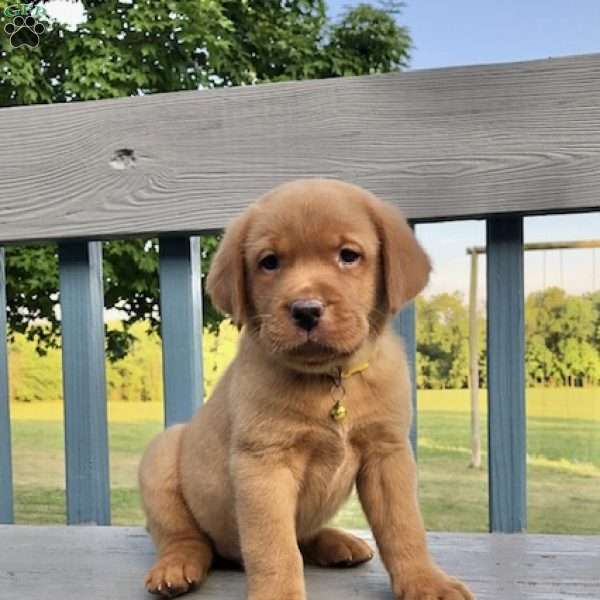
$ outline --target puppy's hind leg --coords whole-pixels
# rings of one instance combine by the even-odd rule
[[[347,532],[331,528],[322,528],[316,534],[306,541],[300,542],[300,549],[306,561],[320,566],[347,567],[358,565],[373,558],[373,551],[365,541]]]
[[[205,579],[213,559],[212,545],[207,535],[199,529],[183,498],[179,477],[178,463],[181,435],[185,426],[177,425],[159,434],[148,447],[141,461],[139,472],[139,481],[143,505],[147,520],[147,526],[158,552],[158,560],[146,575],[145,584],[148,591],[170,597],[184,593]]]

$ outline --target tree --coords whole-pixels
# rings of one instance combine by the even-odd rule
[[[429,299],[419,297],[416,304],[417,314],[417,382],[420,387],[433,389],[454,388],[463,388],[468,386],[468,314],[460,291],[452,294],[439,294]]]
[[[528,386],[575,386],[596,385],[600,380],[600,292],[579,296],[570,295],[560,288],[550,288],[529,294],[525,306],[525,367]],[[428,298],[417,298],[417,385],[426,389],[462,388],[467,386],[467,346],[468,326],[465,307],[460,293],[441,294]],[[479,344],[480,386],[486,386],[486,324],[483,316],[478,316]]]
[[[590,333],[590,340],[593,345],[597,350],[600,354],[600,291],[597,291],[587,295],[587,297],[592,304],[595,316],[593,325],[592,330]]]
[[[551,381],[556,379],[557,371],[557,367],[555,357],[551,350],[547,347],[543,336],[539,334],[527,336],[526,343],[525,358],[527,383],[532,386],[539,385],[548,385]]]
[[[599,317],[597,295],[571,296],[559,288],[550,288],[529,294],[525,304],[526,341],[526,366],[528,382],[532,384],[580,386],[599,381],[600,357],[597,336]]]
[[[116,0],[83,0],[87,20],[72,30],[56,22],[48,23],[37,48],[11,48],[8,37],[0,34],[0,106],[88,100],[211,87],[258,84],[263,82],[397,71],[407,63],[411,42],[407,30],[397,24],[394,17],[402,4],[390,1],[378,9],[365,3],[346,11],[339,22],[328,21],[325,0],[162,0],[123,2]],[[134,338],[130,326],[139,321],[148,321],[151,330],[159,330],[158,310],[157,244],[155,240],[106,242],[104,262],[105,307],[120,309],[125,317],[122,329],[107,332],[107,354],[113,360],[125,356]],[[40,352],[59,343],[60,324],[56,312],[58,282],[55,245],[33,247],[10,247],[7,251],[7,275],[8,319],[10,332],[24,332],[37,343]],[[213,236],[203,238],[203,270],[208,266],[217,242]],[[205,298],[205,323],[215,330],[221,318]],[[0,15],[0,30],[11,18]]]

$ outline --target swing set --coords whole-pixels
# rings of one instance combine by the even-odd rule
[[[481,423],[479,399],[479,355],[477,309],[478,279],[478,256],[486,253],[486,248],[482,246],[476,246],[467,249],[467,254],[470,258],[469,313],[469,369],[471,454],[469,466],[475,468],[481,468]],[[560,251],[560,286],[564,288],[563,250],[592,248],[592,289],[596,290],[596,251],[600,246],[600,240],[578,240],[576,241],[539,242],[522,244],[524,252],[533,251],[543,251],[543,288],[546,289],[546,256],[548,251]]]

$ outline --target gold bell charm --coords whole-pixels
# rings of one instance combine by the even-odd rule
[[[329,414],[332,419],[337,422],[344,420],[347,415],[347,408],[341,403],[345,396],[345,390],[342,384],[342,373],[340,368],[333,375],[332,373],[333,384],[330,390],[331,396],[334,402],[334,404]]]
[[[331,418],[336,421],[341,421],[345,419],[347,415],[347,411],[346,407],[342,405],[338,400],[332,409],[331,408],[330,414]]]

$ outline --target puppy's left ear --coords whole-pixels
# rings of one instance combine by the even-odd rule
[[[244,248],[250,217],[250,210],[235,218],[227,227],[224,236],[212,261],[205,286],[214,306],[223,313],[230,315],[234,324],[240,329],[245,322],[248,315]]]
[[[395,207],[374,197],[372,204],[373,218],[379,234],[385,298],[389,312],[393,314],[399,311],[402,306],[417,296],[421,292],[428,282],[431,269],[430,259],[416,239],[413,231],[400,211]]]

